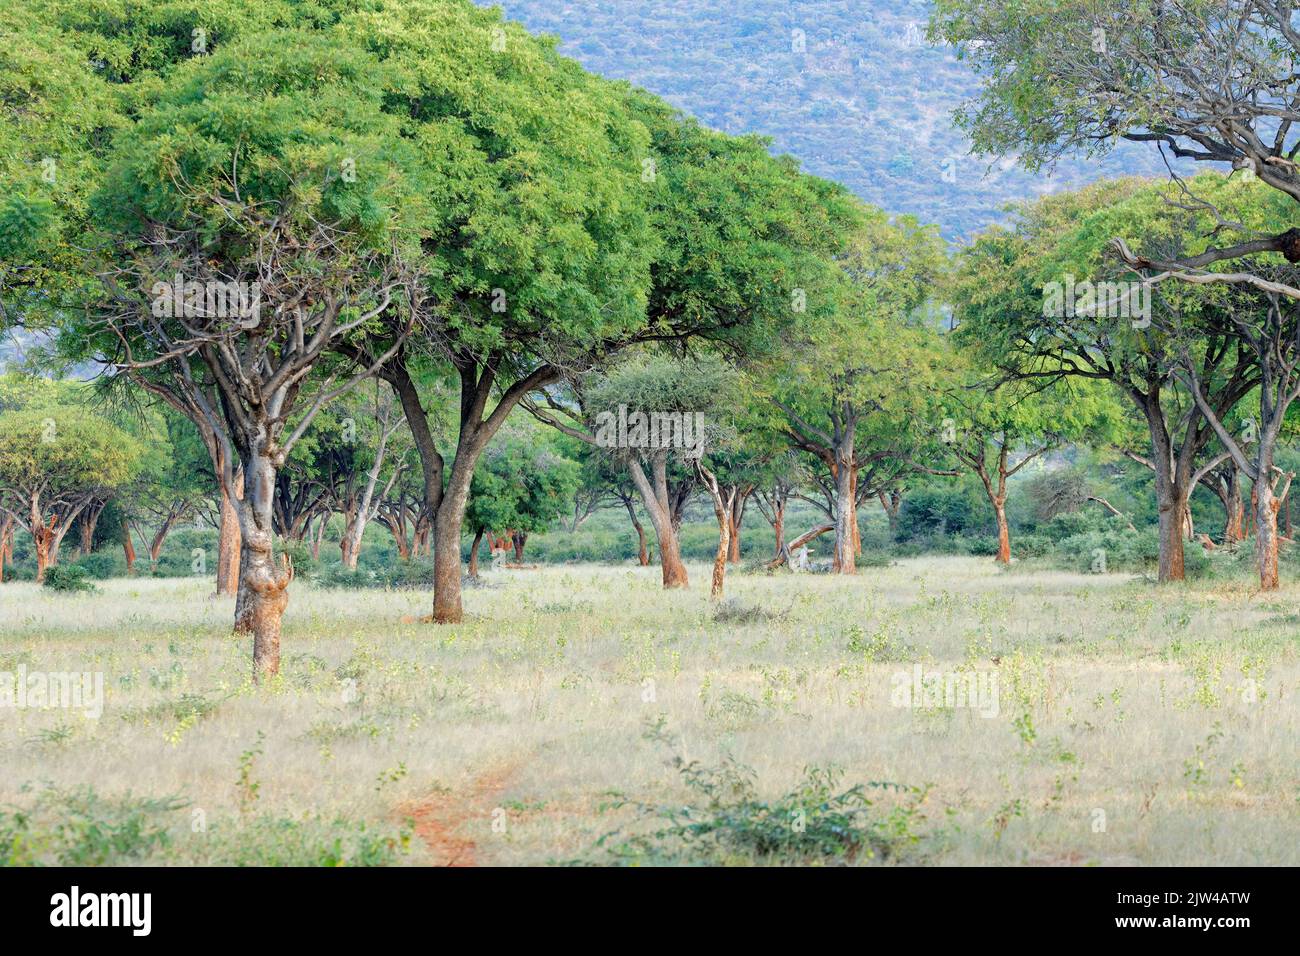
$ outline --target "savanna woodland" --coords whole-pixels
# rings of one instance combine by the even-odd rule
[[[0,864],[399,865],[1271,865],[1300,863],[1300,549],[1293,480],[1300,464],[1300,14],[1292,0],[937,0],[933,4],[705,3],[507,4],[507,13],[459,0],[3,0],[0,35]],[[824,130],[847,129],[861,113],[916,135],[907,162],[865,166]],[[738,87],[692,77],[691,30],[728,33]],[[798,128],[805,155],[789,155],[753,117]],[[965,77],[953,110],[931,108],[948,75]],[[881,25],[858,51],[844,20]],[[930,216],[887,207],[922,190]],[[661,64],[643,83],[618,71],[625,62]]]

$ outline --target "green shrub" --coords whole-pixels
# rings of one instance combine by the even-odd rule
[[[118,865],[146,858],[169,845],[168,816],[185,806],[185,802],[171,797],[160,799],[134,798],[130,794],[116,798],[101,797],[89,785],[68,790],[52,788],[41,791],[28,808],[0,811],[0,866],[52,865],[63,866],[91,866]]]
[[[689,802],[653,803],[634,801],[617,794],[611,809],[630,807],[636,811],[635,833],[618,830],[603,835],[595,845],[616,862],[627,864],[689,864],[724,865],[836,863],[898,856],[921,839],[916,827],[926,819],[920,809],[929,789],[875,781],[840,790],[841,772],[835,768],[808,767],[799,786],[774,800],[764,801],[756,794],[754,771],[729,759],[713,769],[677,756],[671,761],[692,798]],[[646,732],[647,739],[669,743],[663,717]],[[898,797],[889,810],[878,807],[868,794],[873,791]]]
[[[87,578],[86,569],[76,564],[65,564],[50,567],[46,569],[43,584],[46,588],[61,592],[87,592],[94,591],[95,587]]]
[[[242,825],[214,825],[208,843],[195,848],[202,850],[201,862],[207,865],[224,866],[319,867],[361,866],[366,867],[388,866],[397,863],[409,850],[412,834],[409,827],[370,826],[363,822],[321,818],[315,816],[297,819],[259,815]]]

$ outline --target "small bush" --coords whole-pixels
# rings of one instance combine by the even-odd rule
[[[761,605],[747,604],[734,599],[728,599],[721,602],[715,609],[713,615],[713,620],[718,623],[735,624],[743,624],[762,623],[781,620],[785,618],[787,612],[765,608]]]
[[[885,859],[897,856],[921,840],[916,828],[925,818],[920,809],[929,789],[875,781],[839,790],[841,774],[836,768],[808,767],[798,787],[770,802],[759,798],[754,783],[756,772],[729,759],[713,769],[677,756],[671,761],[694,800],[660,804],[629,800],[617,794],[611,808],[632,807],[636,812],[640,828],[630,836],[621,830],[605,834],[595,844],[620,864],[657,864],[681,863],[715,865],[846,863],[877,857]],[[889,810],[883,810],[867,795],[872,791],[895,794],[899,798]],[[668,743],[664,717],[647,729],[646,738]]]
[[[67,593],[74,592],[87,592],[94,591],[95,587],[87,578],[86,569],[76,564],[54,565],[46,570],[43,582],[44,587],[55,591]]]
[[[69,866],[117,865],[145,858],[169,845],[168,816],[187,805],[177,798],[149,799],[132,797],[104,798],[87,786],[69,790],[49,789],[40,792],[28,808],[0,811],[0,866],[46,865]]]

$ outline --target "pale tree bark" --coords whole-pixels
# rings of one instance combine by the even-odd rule
[[[12,552],[12,542],[14,523],[14,518],[6,514],[0,514],[0,583],[3,583],[6,560],[11,560]]]
[[[627,511],[632,525],[638,536],[638,562],[641,567],[649,566],[650,560],[647,547],[645,530],[637,515],[634,501],[630,496],[620,495]]]
[[[663,588],[668,589],[689,587],[688,574],[681,558],[677,532],[673,518],[672,507],[667,480],[667,455],[663,451],[650,455],[651,477],[647,477],[640,461],[633,457],[628,460],[627,466],[655,532],[660,556]]]
[[[230,495],[223,483],[219,483],[221,488],[216,593],[220,595],[235,595],[238,590],[241,538],[239,521]],[[243,469],[241,465],[234,473],[233,480],[235,497],[242,497],[244,486]]]
[[[725,489],[720,487],[717,478],[701,461],[696,461],[696,468],[713,503],[716,518],[719,528],[719,541],[713,565],[710,596],[714,600],[719,599],[723,596],[727,561],[730,551],[731,531],[733,523],[733,510],[739,490],[734,486]]]

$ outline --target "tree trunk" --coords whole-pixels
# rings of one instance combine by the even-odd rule
[[[514,551],[515,561],[518,565],[523,563],[524,550],[528,536],[526,532],[514,532],[511,537],[511,541]]]
[[[0,583],[4,582],[4,570],[6,561],[10,554],[11,543],[14,523],[12,516],[5,516],[0,522]]]
[[[1260,579],[1261,590],[1276,590],[1279,586],[1277,521],[1280,501],[1274,496],[1270,481],[1262,477],[1256,484],[1256,506],[1255,510],[1256,530],[1256,554]]]
[[[91,554],[93,550],[93,542],[98,520],[106,502],[101,502],[95,505],[88,506],[83,513],[79,526],[80,535],[79,556],[85,556]]]
[[[729,512],[729,542],[728,561],[733,564],[741,564],[741,531],[747,502],[751,491],[738,490],[734,492],[735,497]]]
[[[128,576],[134,576],[136,555],[131,536],[130,528],[125,516],[122,520],[122,542],[127,571]]]
[[[628,467],[655,532],[660,554],[663,587],[667,589],[689,587],[688,575],[680,556],[680,547],[670,508],[667,486],[666,461],[660,456],[652,459],[653,485],[638,462],[634,460],[628,462]]]
[[[171,530],[174,520],[173,515],[169,513],[156,533],[149,546],[149,554],[152,570],[156,568],[165,540]]]
[[[993,502],[996,518],[998,537],[998,551],[996,561],[1005,565],[1010,563],[1011,557],[1009,538],[1009,528],[1005,508],[1005,496],[995,496]]]
[[[241,534],[239,520],[234,505],[223,487],[221,498],[216,594],[234,595],[238,592],[240,578]],[[234,474],[237,494],[242,495],[244,486],[242,465]]]
[[[292,563],[287,555],[282,555],[283,569],[277,569],[273,554],[273,498],[275,482],[275,469],[269,457],[254,455],[248,464],[242,501],[234,502],[240,525],[240,559],[235,632],[253,634],[254,680],[278,675],[280,664],[280,644],[282,617],[288,603],[288,586],[293,577]]]
[[[644,529],[637,517],[635,507],[631,500],[624,498],[624,503],[630,517],[632,524],[638,535],[638,561],[640,566],[645,567],[649,565],[650,561],[646,543],[646,537]]]
[[[441,507],[434,528],[434,574],[435,596],[432,618],[436,623],[459,623],[464,619],[461,596],[460,522],[444,518]]]
[[[479,553],[481,544],[484,534],[484,529],[480,528],[476,530],[470,552],[468,573],[470,578],[477,580],[478,576]]]
[[[319,561],[325,530],[328,523],[329,513],[325,512],[318,515],[316,519],[316,526],[312,533],[312,555],[314,561]]]
[[[855,556],[860,556],[862,552],[859,526],[857,516],[858,472],[854,468],[851,472],[850,493],[853,504],[852,519],[850,527],[852,539],[853,552]]]
[[[786,547],[784,537],[784,517],[786,504],[784,500],[780,500],[773,508],[774,516],[773,526],[775,541],[775,556],[780,557],[784,552]]]
[[[33,498],[31,504],[31,516],[30,525],[36,557],[36,583],[43,583],[46,569],[51,563],[51,547],[55,537],[55,527],[58,521],[57,516],[51,516],[47,525],[37,496]]]
[[[1224,545],[1229,546],[1244,540],[1243,518],[1244,504],[1241,489],[1240,473],[1234,464],[1230,462],[1227,482],[1227,489],[1224,502],[1226,515],[1223,536]]]
[[[834,570],[839,574],[850,575],[856,574],[853,528],[856,522],[856,508],[853,496],[853,467],[851,459],[853,446],[852,432],[837,453],[836,485],[835,544]]]
[[[473,468],[478,456],[473,454],[473,461],[462,461],[470,456],[458,453],[449,484],[444,493],[434,520],[434,580],[435,590],[432,620],[437,623],[460,623],[463,619],[461,576],[461,533]]]
[[[1159,549],[1158,582],[1180,581],[1185,579],[1184,532],[1184,516],[1185,504],[1172,488],[1161,490],[1158,483],[1159,530]]]
[[[719,542],[712,569],[710,598],[719,600],[723,594],[726,568],[730,551],[732,519],[728,508],[715,504],[715,512],[719,527]]]

